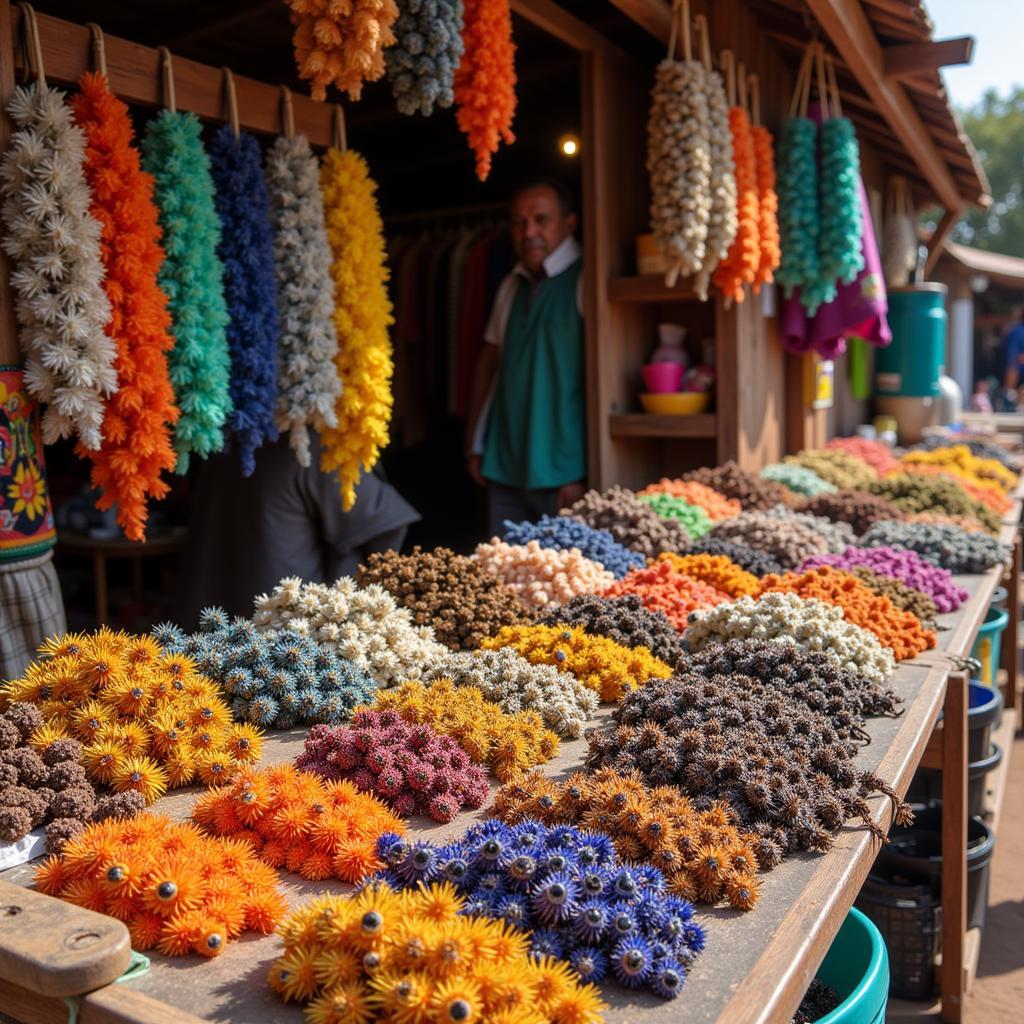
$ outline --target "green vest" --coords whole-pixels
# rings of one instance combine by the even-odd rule
[[[489,419],[482,473],[489,480],[509,487],[527,489],[553,488],[584,479],[586,472],[586,423],[583,326],[577,305],[577,288],[582,265],[579,259],[562,273],[542,281],[531,295],[532,283],[520,278],[504,338],[493,403]]]

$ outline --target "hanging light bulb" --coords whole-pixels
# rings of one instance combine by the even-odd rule
[[[578,136],[572,133],[568,133],[561,136],[558,142],[558,146],[559,150],[564,156],[572,158],[578,156],[580,149],[580,140]]]

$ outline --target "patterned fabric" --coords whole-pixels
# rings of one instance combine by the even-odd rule
[[[34,657],[39,646],[47,637],[66,632],[66,622],[59,582],[53,563],[53,552],[49,551],[40,556],[10,564],[0,564],[0,679],[14,679],[20,677]]]
[[[18,367],[0,366],[0,563],[17,561],[51,551],[56,542],[56,532],[47,484],[36,402],[24,390],[22,369]]]

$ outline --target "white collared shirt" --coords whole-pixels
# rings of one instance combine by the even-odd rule
[[[489,319],[484,332],[484,342],[498,346],[503,344],[519,279],[534,280],[520,261],[502,282],[496,294]],[[543,266],[547,277],[553,277],[565,271],[582,257],[582,247],[575,237],[569,236],[544,259]],[[492,383],[474,432],[472,451],[475,455],[483,453],[489,415],[494,395],[496,381]],[[583,315],[582,274],[577,285],[576,299],[577,309]]]
[[[484,333],[484,342],[501,346],[503,343],[519,279],[534,280],[520,261],[501,283],[495,297],[491,312]],[[582,257],[582,247],[575,237],[570,236],[565,239],[543,261],[544,272],[548,278],[554,277],[566,270]],[[577,309],[582,314],[582,274],[577,287]]]

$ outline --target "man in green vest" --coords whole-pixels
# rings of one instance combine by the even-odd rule
[[[520,188],[511,200],[511,234],[518,262],[497,291],[474,376],[466,427],[467,470],[476,482],[489,491],[489,528],[492,535],[501,535],[503,521],[537,520],[577,501],[585,491],[586,459],[586,405],[582,311],[581,246],[574,236],[578,221],[568,189],[555,181],[539,181]]]

